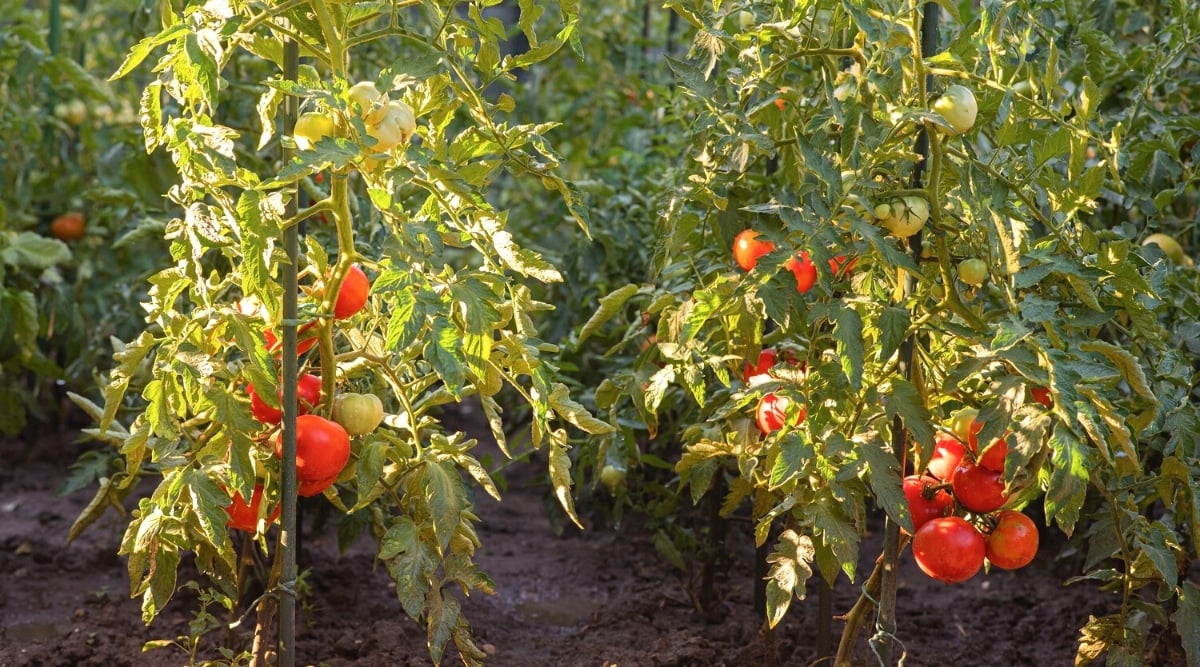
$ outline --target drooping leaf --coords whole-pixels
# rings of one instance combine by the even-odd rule
[[[770,568],[767,576],[766,597],[766,610],[769,627],[774,627],[784,618],[793,597],[803,599],[805,595],[805,586],[812,573],[811,566],[815,553],[811,538],[806,535],[800,535],[790,528],[780,534],[775,550],[767,558]]]

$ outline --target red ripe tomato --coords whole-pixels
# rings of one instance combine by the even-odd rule
[[[337,295],[334,308],[334,315],[337,320],[346,319],[362,310],[368,299],[370,283],[366,275],[359,266],[354,265],[348,271]]]
[[[944,489],[932,489],[939,483],[936,479],[926,476],[911,475],[903,479],[903,491],[908,503],[914,530],[919,530],[922,525],[931,520],[945,516],[953,512],[954,498]]]
[[[1008,446],[1005,438],[1000,438],[984,451],[981,456],[978,456],[977,462],[979,466],[999,472],[1003,472],[1008,452]]]
[[[297,380],[298,415],[304,415],[320,403],[321,393],[321,378],[311,374],[306,374]],[[248,389],[252,413],[256,419],[265,424],[278,424],[282,418],[282,408],[272,408],[262,400],[251,385]],[[282,389],[279,389],[279,397],[282,401]]]
[[[299,416],[296,423],[296,457],[297,479],[301,485],[327,481],[332,484],[349,459],[350,449],[350,437],[342,426],[321,416],[308,414]],[[275,453],[278,458],[282,458],[282,433],[275,438]],[[325,488],[321,487],[314,495]]]
[[[250,503],[248,505],[239,492],[234,491],[231,504],[225,509],[230,518],[227,523],[229,528],[252,533],[256,532],[258,519],[259,508],[264,490],[260,483],[254,487]],[[265,522],[270,525],[278,518],[281,508],[277,506]]]
[[[935,439],[935,445],[927,466],[928,473],[939,480],[949,480],[965,454],[966,448],[956,437],[947,433],[938,433]]]
[[[767,374],[770,369],[776,364],[778,355],[775,350],[771,348],[764,348],[760,353],[757,364],[745,363],[743,375],[745,383],[749,383],[750,379],[755,376]]]
[[[974,526],[960,517],[952,516],[932,519],[915,532],[912,542],[912,551],[917,564],[923,572],[932,578],[949,584],[962,582],[972,578],[982,567],[986,549],[984,537]]]
[[[1045,387],[1033,387],[1029,389],[1031,397],[1037,402],[1043,405],[1046,409],[1051,409],[1053,405],[1053,401],[1050,395],[1049,389]]]
[[[762,397],[756,412],[756,422],[761,433],[765,435],[783,428],[787,417],[787,411],[792,402],[790,398],[773,393],[768,393]],[[805,419],[806,413],[804,407],[800,405],[794,425],[799,425]]]
[[[857,258],[844,255],[838,255],[829,260],[829,263],[832,274],[835,278],[839,278],[847,276],[855,266],[857,262]]]
[[[983,452],[982,456],[978,456],[976,461],[979,465],[992,470],[1003,471],[1008,452],[1007,442],[1002,437],[997,440]],[[982,430],[984,423],[976,419],[972,419],[969,424],[967,436],[967,445],[972,453],[978,455],[980,452],[977,434]]]
[[[1029,564],[1037,554],[1039,536],[1036,525],[1029,517],[1015,510],[1003,510],[996,515],[997,522],[995,527],[986,539],[986,557],[995,566],[1002,569],[1019,569]]]
[[[83,238],[86,232],[86,223],[83,214],[78,212],[69,212],[58,216],[50,223],[50,232],[53,237],[63,241],[77,241]]]
[[[236,307],[239,313],[265,321],[269,315],[267,309],[257,297],[251,296],[240,299]],[[298,331],[298,354],[302,354],[316,344],[318,332],[314,328],[317,322],[310,322],[301,326]],[[273,330],[267,329],[263,331],[265,347],[270,352],[278,352],[281,348],[281,343]]]
[[[978,513],[988,513],[1000,508],[1008,499],[1005,489],[1005,483],[1001,472],[968,462],[964,460],[956,469],[952,478],[952,490],[959,503],[968,510]]]
[[[336,481],[338,475],[334,475],[325,479],[314,481],[306,481],[298,480],[297,495],[301,497],[311,497],[322,493]]]
[[[735,237],[732,250],[735,261],[744,271],[749,271],[754,269],[759,258],[775,249],[774,243],[768,240],[759,240],[760,233],[751,229],[745,229]]]
[[[315,330],[316,322],[309,322],[299,327],[298,331],[297,350],[298,355],[303,354],[313,347],[318,341],[319,332]],[[277,337],[273,330],[264,330],[264,339],[266,347],[269,352],[279,352],[282,348],[282,343]]]
[[[785,268],[791,271],[796,279],[797,289],[802,295],[811,289],[815,283],[817,278],[817,270],[807,251],[801,251],[798,256],[790,258],[785,264]]]

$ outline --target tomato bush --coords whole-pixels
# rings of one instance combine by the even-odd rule
[[[913,528],[900,477],[934,463],[935,433],[951,428],[956,414],[974,411],[958,438],[997,470],[974,466],[988,484],[957,493],[986,514],[1003,502],[1016,509],[1033,503],[1081,549],[1095,549],[1079,579],[1121,589],[1122,612],[1090,620],[1080,657],[1134,664],[1153,636],[1197,636],[1197,588],[1173,570],[1176,560],[1195,557],[1197,466],[1187,456],[1196,446],[1197,273],[1145,239],[1152,233],[1175,233],[1195,252],[1197,127],[1188,117],[1188,95],[1198,90],[1197,76],[1173,77],[1200,25],[1172,20],[1173,10],[1113,0],[1063,42],[1051,28],[1074,10],[1019,2],[1005,8],[1040,20],[1017,27],[986,3],[941,3],[940,38],[932,52],[920,43],[922,4],[888,3],[868,9],[836,2],[666,3],[684,26],[681,51],[661,57],[676,86],[662,103],[661,150],[682,155],[659,184],[655,248],[647,270],[611,287],[579,334],[582,340],[606,329],[654,333],[630,369],[611,372],[596,391],[596,406],[617,421],[641,420],[657,440],[677,441],[683,452],[654,451],[673,462],[683,494],[699,506],[716,494],[723,517],[751,512],[757,545],[772,547],[765,600],[770,624],[779,622],[810,576],[854,578],[868,512],[879,507],[895,527]],[[762,438],[753,421],[764,394],[809,396],[805,422]],[[739,372],[765,348],[782,345],[797,350],[808,372],[750,384]],[[842,281],[820,271],[806,292],[780,280],[779,269],[802,251],[821,269],[840,254],[857,258],[856,272]],[[752,273],[729,269],[729,247],[746,228],[768,237],[777,250],[759,257]],[[983,562],[982,538],[972,537],[972,567]],[[1160,587],[1156,601],[1140,593],[1151,579]],[[1163,30],[1154,46],[1135,33]],[[1145,624],[1134,608],[1155,609]],[[1045,388],[1048,406],[1030,388]]]
[[[159,493],[140,499],[122,548],[147,623],[173,598],[181,552],[192,551],[223,605],[240,607],[236,547],[227,530],[228,489],[246,499],[261,482],[268,498],[280,496],[279,451],[288,429],[260,423],[240,388],[248,384],[257,397],[277,396],[282,354],[276,346],[290,326],[304,330],[299,371],[322,379],[318,403],[296,420],[298,495],[319,497],[339,512],[338,538],[346,542],[367,531],[378,541],[378,560],[395,579],[399,607],[428,627],[430,657],[438,663],[451,642],[467,665],[483,660],[453,589],[488,593],[494,585],[472,559],[478,544],[469,483],[498,499],[500,487],[472,451],[477,442],[440,425],[439,406],[469,400],[481,407],[501,448],[508,453],[501,391],[520,400],[532,416],[521,441],[545,452],[554,498],[574,521],[569,432],[600,435],[614,431],[574,399],[552,360],[558,348],[540,333],[536,314],[551,307],[533,296],[532,285],[563,281],[559,268],[520,243],[508,226],[508,212],[489,202],[492,187],[546,188],[568,209],[571,226],[584,236],[588,224],[578,189],[560,176],[558,157],[546,137],[556,123],[519,121],[513,96],[491,92],[568,43],[579,19],[576,4],[521,6],[519,30],[537,48],[501,59],[504,32],[477,12],[488,3],[421,3],[400,23],[357,4],[312,1],[237,7],[200,2],[161,6],[162,26],[133,46],[114,78],[151,74],[139,107],[145,148],[171,158],[180,182],[170,190],[171,217],[162,231],[171,255],[150,278],[143,331],[124,342],[104,383],[102,405],[78,399],[98,421],[96,431],[121,451],[120,468],[102,481],[95,504],[76,522],[75,534],[148,474],[160,478]],[[338,391],[376,393],[392,421],[354,437],[330,418]],[[286,265],[298,269],[297,316],[284,318]],[[284,41],[296,40],[302,57],[295,78],[284,77]],[[304,231],[300,254],[289,259],[282,241],[288,230]],[[296,582],[272,579],[268,589],[290,591]],[[307,222],[322,215],[333,224],[309,229]],[[257,545],[280,557],[265,539]]]

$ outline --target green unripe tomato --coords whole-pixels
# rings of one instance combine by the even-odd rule
[[[988,271],[986,263],[982,259],[976,258],[971,258],[962,261],[958,264],[957,269],[958,276],[965,284],[973,286],[979,286],[985,281],[988,275]]]
[[[976,100],[971,90],[961,85],[956,84],[948,87],[943,95],[933,102],[933,110],[942,116],[953,129],[949,134],[959,134],[970,130],[975,123],[978,109]]]
[[[372,432],[380,425],[384,414],[381,400],[373,394],[343,393],[336,397],[333,404],[333,419],[344,428],[350,436],[364,435]]]
[[[600,473],[600,480],[603,485],[611,491],[615,492],[617,488],[623,485],[626,477],[626,471],[618,467],[611,464],[606,464],[602,469]]]

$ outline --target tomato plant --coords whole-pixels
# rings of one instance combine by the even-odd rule
[[[454,591],[489,593],[494,586],[474,561],[472,484],[498,499],[500,487],[472,451],[477,441],[445,428],[438,417],[445,404],[471,400],[484,414],[501,449],[508,454],[505,403],[513,396],[531,414],[520,443],[546,452],[549,482],[562,511],[573,521],[570,438],[615,431],[574,399],[552,358],[559,351],[539,329],[548,305],[534,297],[537,284],[563,282],[559,268],[526,244],[492,195],[503,189],[547,189],[582,237],[588,232],[587,212],[547,136],[556,123],[519,118],[515,97],[493,92],[569,43],[580,18],[576,6],[521,5],[518,29],[537,49],[499,59],[506,34],[479,16],[486,3],[419,3],[399,21],[355,4],[310,1],[228,6],[194,2],[161,7],[162,29],[132,48],[114,78],[148,76],[139,111],[144,148],[171,157],[179,182],[171,188],[169,220],[159,230],[172,255],[150,276],[143,331],[122,342],[116,368],[103,386],[103,405],[89,406],[101,435],[122,441],[120,471],[101,482],[98,498],[124,498],[137,480],[152,474],[166,491],[140,500],[129,526],[130,575],[147,623],[173,598],[181,551],[193,551],[213,585],[211,595],[232,610],[252,605],[265,618],[296,589],[277,566],[264,586],[274,593],[255,601],[238,599],[237,547],[226,529],[227,488],[247,499],[260,479],[268,491],[282,488],[281,450],[295,436],[299,496],[320,496],[339,515],[338,539],[351,540],[364,531],[376,539],[378,561],[392,575],[399,608],[428,628],[430,659],[439,663],[451,642],[467,665],[483,660]],[[275,395],[281,368],[293,364],[322,380],[319,402],[274,437],[234,388],[250,385],[259,399]],[[376,394],[397,412],[389,424],[354,437],[329,418],[338,389]],[[300,330],[299,360],[283,356],[281,343],[292,326]],[[282,564],[286,543],[256,542]],[[97,502],[76,524],[82,528],[112,502]],[[289,64],[284,45],[296,43],[303,61]],[[322,215],[332,224],[314,228],[304,223]]]

